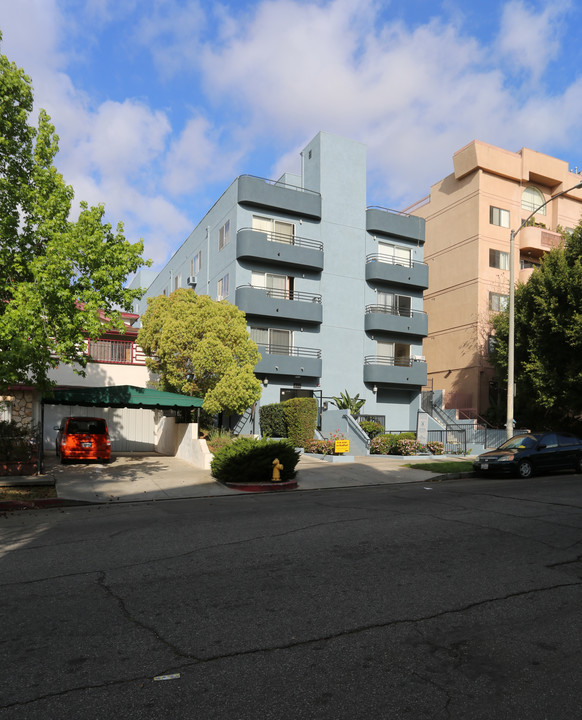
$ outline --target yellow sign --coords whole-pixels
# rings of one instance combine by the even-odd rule
[[[335,441],[334,448],[334,453],[342,453],[349,452],[349,439],[339,439]]]

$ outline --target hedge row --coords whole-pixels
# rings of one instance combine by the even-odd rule
[[[303,447],[306,441],[313,438],[317,422],[317,402],[315,398],[292,398],[281,403],[264,405],[260,409],[260,422],[262,435],[266,437],[282,437],[287,438],[293,443],[294,447]]]

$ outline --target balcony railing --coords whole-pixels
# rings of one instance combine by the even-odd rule
[[[379,356],[365,356],[364,361],[364,365],[384,365],[402,367],[412,367],[413,363],[418,361],[410,357]]]
[[[141,348],[135,343],[131,341],[100,339],[100,340],[88,340],[87,354],[92,362],[133,365],[145,365],[145,356]]]
[[[374,234],[379,233],[403,238],[420,244],[424,244],[425,238],[425,219],[419,217],[377,206],[371,206],[366,209],[366,227],[367,231]]]
[[[424,314],[417,311],[413,311],[409,309],[404,309],[393,306],[379,305],[368,305],[365,309],[366,314],[371,313],[383,313],[403,317],[412,317],[415,315]]]
[[[428,288],[428,266],[424,263],[411,260],[388,256],[383,254],[374,253],[366,256],[366,262],[365,275],[367,281],[395,284],[422,289]]]
[[[317,349],[293,346],[289,346],[272,344],[265,344],[265,345],[258,343],[261,350],[263,349],[267,354],[274,355],[281,355],[293,357],[308,357],[321,358],[321,350]]]
[[[266,288],[249,285],[247,286],[238,286],[241,287],[249,287],[255,290],[264,291],[267,297],[272,298],[282,299],[303,302],[312,302],[321,304],[322,300],[322,296],[318,294],[314,294],[302,292],[272,288]]]
[[[259,207],[274,208],[295,215],[317,219],[321,220],[321,197],[320,193],[293,185],[249,175],[241,175],[238,179],[237,199],[239,203]]]
[[[313,249],[319,251],[323,251],[323,244],[322,242],[294,235],[292,236],[285,234],[272,231],[267,231],[256,228],[250,228],[246,227],[241,229],[237,232],[250,231],[260,233],[265,236],[268,241],[281,243],[298,247]]]

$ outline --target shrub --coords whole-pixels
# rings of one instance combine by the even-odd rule
[[[361,421],[360,425],[367,434],[371,439],[383,433],[385,428],[379,423],[374,421]]]
[[[444,444],[439,441],[429,441],[426,446],[429,451],[435,455],[440,455],[444,454]]]
[[[317,402],[315,398],[292,398],[283,402],[287,428],[287,436],[294,447],[303,447],[305,442],[313,438],[314,436],[317,423]]]
[[[223,482],[264,482],[272,480],[273,460],[278,459],[284,466],[281,472],[281,481],[289,480],[295,477],[295,468],[301,455],[288,440],[273,441],[268,439],[238,438],[215,454],[211,464],[212,475]]]
[[[396,443],[396,454],[405,456],[416,455],[420,453],[422,445],[416,439],[404,438],[399,438]]]
[[[210,452],[215,453],[231,444],[233,442],[233,438],[232,434],[229,430],[213,428],[211,429],[206,437],[208,448]]]
[[[29,460],[36,452],[36,445],[38,433],[37,428],[27,427],[23,427],[12,421],[0,421],[0,460],[7,461],[17,460],[22,461]]]
[[[370,450],[371,454],[393,454],[395,446],[398,436],[391,434],[381,434],[371,439],[370,446]]]
[[[305,452],[315,454],[332,455],[334,451],[334,441],[325,439],[321,440],[317,439],[310,439],[305,441],[304,445],[303,445]]]
[[[283,438],[287,437],[287,422],[285,412],[285,406],[281,403],[274,403],[265,405],[260,407],[260,425],[262,435],[266,437],[279,437]]]

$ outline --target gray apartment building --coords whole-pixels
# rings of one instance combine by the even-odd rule
[[[298,395],[312,395],[323,402],[345,390],[366,399],[362,414],[379,418],[389,430],[415,429],[422,385],[426,385],[427,371],[421,344],[427,333],[427,318],[423,310],[423,292],[428,286],[428,268],[423,261],[424,219],[366,205],[366,148],[362,144],[320,131],[301,153],[301,175],[285,174],[276,182],[244,174],[235,179],[149,286],[136,311],[145,312],[147,297],[169,293],[182,286],[236,304],[246,315],[249,332],[258,345],[262,358],[254,370],[263,384],[262,405]]]

